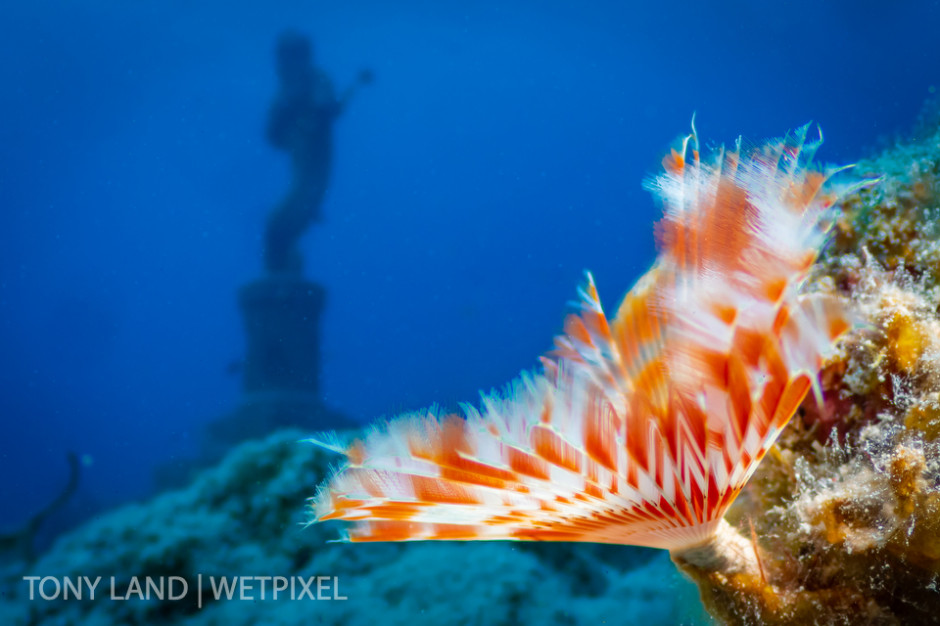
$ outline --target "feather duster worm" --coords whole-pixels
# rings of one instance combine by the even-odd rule
[[[807,128],[748,150],[722,148],[707,161],[701,160],[694,130],[663,160],[664,171],[646,184],[663,203],[665,218],[657,225],[658,260],[625,297],[612,320],[605,316],[591,275],[580,290],[580,310],[569,316],[541,375],[524,375],[502,396],[484,396],[480,408],[464,407],[465,416],[414,414],[395,419],[348,446],[327,440],[315,442],[343,453],[347,460],[313,500],[315,519],[352,521],[348,541],[507,539],[600,542],[670,549],[675,560],[728,571],[758,567],[749,543],[721,518],[810,389],[819,397],[818,370],[837,338],[851,326],[850,314],[839,299],[821,294],[802,295],[799,289],[825,240],[839,191],[829,179],[834,172],[815,169],[809,164],[821,141],[805,142]]]

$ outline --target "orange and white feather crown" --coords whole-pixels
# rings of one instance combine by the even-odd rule
[[[802,295],[799,289],[824,242],[839,191],[829,180],[832,172],[812,168],[811,159],[821,141],[805,142],[807,128],[748,150],[718,150],[709,161],[701,161],[694,132],[664,159],[664,171],[646,184],[664,203],[664,218],[657,226],[658,260],[627,294],[612,320],[605,316],[591,275],[580,290],[580,310],[569,316],[541,375],[522,375],[504,395],[484,396],[480,408],[463,407],[465,415],[410,414],[393,420],[347,446],[330,439],[315,442],[343,453],[347,459],[313,500],[316,521],[339,519],[353,523],[346,537],[352,541],[455,539],[510,539],[601,542],[681,549],[705,542],[810,389],[819,397],[818,370],[837,338],[851,326],[850,315],[840,300],[821,294]]]

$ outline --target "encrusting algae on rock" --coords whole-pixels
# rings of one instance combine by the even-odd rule
[[[839,170],[815,170],[809,163],[819,143],[805,143],[805,129],[749,150],[721,150],[710,162],[700,161],[694,132],[664,162],[666,171],[649,184],[665,204],[665,218],[658,228],[660,259],[626,296],[614,319],[606,319],[589,276],[578,314],[570,316],[542,375],[525,377],[503,397],[484,397],[482,409],[465,408],[466,417],[422,414],[400,418],[348,445],[333,440],[317,442],[346,455],[346,463],[319,493],[314,505],[317,520],[351,521],[350,541],[438,539],[513,539],[621,543],[667,548],[676,564],[698,584],[708,611],[728,623],[895,623],[940,620],[940,509],[938,435],[940,364],[936,275],[940,258],[930,227],[917,227],[935,196],[937,144],[901,175],[875,161],[857,168],[853,184],[840,185],[830,178]],[[836,240],[819,261],[817,256],[833,226]]]
[[[814,268],[805,290],[829,293],[853,302],[861,323],[845,337],[822,370],[823,403],[806,400],[727,517],[739,530],[754,528],[753,543],[762,563],[761,577],[737,578],[685,567],[699,585],[709,612],[729,623],[776,624],[885,624],[940,623],[940,288],[940,222],[940,128],[932,133],[917,141],[901,145],[857,166],[859,176],[884,176],[879,185],[859,189],[842,200],[843,213],[836,222],[834,240]]]
[[[843,213],[836,224],[834,240],[814,269],[806,289],[836,294],[853,302],[862,324],[847,335],[822,371],[823,406],[807,399],[728,517],[741,529],[753,524],[765,575],[761,583],[738,581],[738,588],[710,573],[693,571],[710,611],[726,621],[738,623],[847,623],[903,624],[940,622],[940,330],[940,238],[938,232],[940,193],[940,132],[935,132],[915,142],[898,146],[856,167],[859,175],[884,175],[882,183],[850,194],[842,201]]]

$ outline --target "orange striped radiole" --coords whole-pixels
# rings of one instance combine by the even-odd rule
[[[664,218],[655,228],[660,257],[625,297],[612,321],[605,316],[591,275],[580,291],[580,309],[569,316],[541,375],[522,375],[505,394],[484,396],[480,407],[464,407],[464,415],[412,414],[395,419],[348,446],[332,441],[316,442],[346,454],[346,460],[314,499],[315,519],[353,521],[347,536],[352,541],[447,539],[512,539],[607,542],[680,549],[706,540],[808,392],[820,393],[816,375],[826,354],[852,323],[841,300],[821,294],[802,294],[800,288],[823,243],[839,192],[826,173],[809,166],[819,142],[806,143],[806,126],[795,133],[748,150],[721,150],[707,163],[700,160],[694,132],[664,160],[664,172],[646,184],[664,204]]]

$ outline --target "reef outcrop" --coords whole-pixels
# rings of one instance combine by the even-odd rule
[[[859,163],[852,175],[884,177],[879,184],[859,190],[843,201],[842,215],[834,226],[834,240],[816,266],[806,289],[836,294],[852,301],[859,321],[821,373],[825,401],[820,406],[809,396],[726,518],[750,539],[761,565],[758,573],[725,575],[680,565],[698,584],[707,609],[724,622],[738,624],[885,624],[940,623],[940,333],[940,135],[935,124],[933,133],[889,149],[876,158]]]
[[[288,430],[238,446],[218,466],[204,471],[186,489],[164,493],[148,502],[119,508],[60,538],[51,551],[22,573],[27,576],[70,578],[102,576],[94,600],[86,594],[82,599],[29,599],[29,584],[18,575],[1,584],[0,623],[16,626],[35,624],[77,624],[296,625],[313,623],[342,626],[378,623],[407,626],[451,624],[501,624],[536,623],[562,626],[579,623],[619,623],[624,614],[647,625],[685,623],[702,618],[693,586],[681,578],[663,553],[626,547],[520,544],[500,542],[465,544],[459,542],[355,545],[329,542],[337,536],[337,528],[317,525],[307,527],[303,504],[311,485],[321,482],[335,458],[302,441],[302,432]],[[284,592],[276,601],[269,594],[262,600],[257,578],[246,598],[216,599],[212,586],[220,578],[278,576],[299,581],[322,575],[329,591],[309,597]],[[187,581],[187,594],[177,599],[126,597],[133,577],[140,581],[179,577]],[[119,598],[112,598],[112,583]]]

